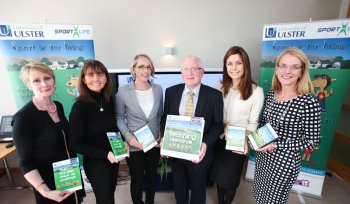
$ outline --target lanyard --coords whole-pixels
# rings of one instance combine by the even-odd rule
[[[277,119],[277,124],[276,128],[280,127],[279,126],[280,120],[285,117],[286,113],[287,113],[289,108],[291,104],[294,99],[294,98],[290,100],[287,106],[283,112],[279,114],[278,121]],[[269,104],[269,110],[267,120],[267,122],[271,124],[269,120],[269,118],[273,117],[272,116],[272,106],[273,102],[275,102],[276,101],[275,96],[274,98]]]

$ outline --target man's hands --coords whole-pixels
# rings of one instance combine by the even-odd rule
[[[206,143],[202,142],[200,150],[199,159],[200,160],[193,160],[192,162],[196,164],[200,163],[202,161],[206,154],[207,147]],[[159,145],[161,146],[163,142],[163,138],[160,139],[160,143]],[[162,157],[169,158],[168,156],[162,155],[161,155]]]
[[[159,146],[161,147],[163,142],[163,137],[160,138]],[[169,158],[169,156],[166,156],[161,154],[161,157]]]
[[[207,148],[207,147],[206,143],[202,142],[200,150],[199,159],[200,160],[193,160],[192,162],[196,164],[200,163],[205,156]]]
[[[157,140],[157,145],[155,147],[161,148],[162,142],[163,141],[161,136],[159,136]]]

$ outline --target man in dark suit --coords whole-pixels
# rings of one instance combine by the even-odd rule
[[[161,132],[164,133],[165,124],[167,115],[188,115],[188,98],[191,97],[192,105],[193,109],[192,116],[199,117],[204,117],[205,123],[203,135],[203,139],[200,150],[199,160],[191,161],[175,158],[170,158],[170,162],[172,170],[175,197],[178,204],[188,204],[189,200],[189,189],[191,189],[191,195],[190,204],[204,204],[206,201],[206,179],[209,166],[213,158],[213,146],[223,132],[223,98],[220,91],[200,83],[204,73],[201,60],[195,56],[188,56],[183,61],[181,65],[181,72],[184,83],[167,88],[165,93],[164,112],[161,122]]]

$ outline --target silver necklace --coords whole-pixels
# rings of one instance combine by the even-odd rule
[[[101,98],[100,102],[100,106],[94,99],[94,101],[99,108],[100,108],[100,112],[103,112],[104,110],[104,109],[102,105],[102,98]]]
[[[49,113],[55,113],[57,111],[57,107],[56,105],[52,100],[51,98],[50,100],[54,107],[53,110],[49,110],[48,108],[44,108],[34,96],[33,98],[34,103],[35,101],[35,105],[36,103],[38,107],[39,105],[39,108],[43,110],[48,112]]]

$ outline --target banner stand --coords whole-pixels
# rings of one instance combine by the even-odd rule
[[[51,99],[61,102],[65,112],[66,118],[69,118],[69,114],[72,106],[78,94],[77,88],[78,82],[78,77],[83,66],[87,61],[95,58],[93,38],[91,25],[71,25],[49,24],[22,24],[0,23],[0,69],[2,73],[5,73],[6,81],[9,81],[12,89],[13,97],[2,99],[7,106],[16,106],[9,109],[18,110],[32,99],[32,92],[28,90],[19,77],[20,68],[31,62],[40,62],[45,64],[51,68],[54,72],[56,80],[56,89]],[[87,189],[90,186],[85,184],[85,190],[91,191],[91,186]],[[4,79],[0,83],[6,83]],[[83,177],[85,183],[87,179]],[[79,163],[82,167],[82,162]]]
[[[292,189],[292,191],[300,195],[304,195],[320,199],[322,196],[322,189],[326,173],[327,163],[340,113],[350,78],[350,19],[338,19],[334,20],[306,22],[264,25],[262,47],[262,54],[259,85],[264,89],[265,95],[271,88],[271,82],[274,71],[276,56],[289,47],[297,47],[304,51],[309,60],[310,76],[315,90],[313,94],[318,101],[322,111],[321,116],[321,142],[318,147],[300,152],[302,161],[299,175]],[[255,165],[255,152],[251,150],[249,158],[247,170],[245,178],[253,181]]]

